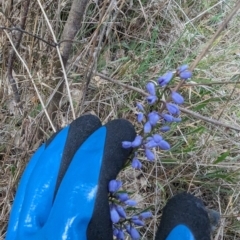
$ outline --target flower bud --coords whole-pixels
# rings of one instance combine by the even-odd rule
[[[171,97],[174,102],[174,103],[179,104],[183,104],[184,102],[184,98],[178,93],[174,91],[173,91],[171,95]]]
[[[150,133],[152,128],[152,127],[150,123],[151,122],[146,122],[144,125],[144,133]]]
[[[112,206],[110,212],[111,221],[114,223],[118,223],[120,219],[120,217],[118,213],[115,208],[115,207]]]
[[[150,150],[148,149],[146,149],[145,152],[145,154],[148,160],[150,161],[154,161],[155,157],[154,153]]]
[[[139,134],[138,137],[137,135],[132,143],[132,147],[134,148],[140,146],[142,142],[142,138]]]
[[[180,113],[179,108],[175,105],[171,103],[166,103],[167,110],[168,110],[170,114],[177,115]]]
[[[121,188],[122,184],[122,182],[118,180],[111,180],[109,183],[108,187],[109,191],[109,192],[113,193],[117,191]]]
[[[136,158],[133,158],[132,164],[131,164],[134,169],[141,169],[142,165],[140,161]]]
[[[122,143],[122,147],[126,149],[132,147],[132,142],[127,141],[123,141]]]
[[[187,70],[180,72],[179,76],[181,79],[186,80],[192,77],[192,72]]]
[[[160,77],[159,77],[157,81],[158,81],[159,85],[163,87],[164,86],[168,84],[171,80],[173,77],[173,72],[167,72],[167,73]]]
[[[154,95],[149,95],[146,99],[148,103],[148,104],[152,105],[153,104],[157,101],[158,98]]]
[[[151,95],[155,95],[156,94],[155,87],[154,83],[150,82],[148,84],[147,82],[146,88],[149,94]]]

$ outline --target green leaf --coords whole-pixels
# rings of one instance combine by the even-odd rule
[[[223,153],[214,161],[214,165],[215,164],[219,163],[225,160],[228,155],[229,157],[230,152],[228,151]]]

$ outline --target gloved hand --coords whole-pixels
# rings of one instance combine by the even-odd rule
[[[156,235],[156,240],[211,240],[211,225],[207,210],[203,204],[201,200],[188,193],[180,193],[171,198],[167,203],[163,210],[163,214],[161,220],[161,222]]]
[[[82,240],[87,239],[94,240],[101,239],[105,240],[112,239],[112,225],[110,217],[108,198],[108,184],[110,180],[115,179],[132,150],[122,148],[122,141],[133,141],[135,137],[135,131],[133,126],[127,121],[122,119],[114,120],[103,126],[97,117],[91,115],[87,115],[79,118],[57,133],[38,149],[31,159],[21,179],[14,202],[11,213],[7,233],[6,240],[34,240],[38,239],[59,240]]]
[[[112,226],[109,209],[108,196],[108,184],[110,180],[115,179],[129,155],[131,150],[122,148],[122,141],[133,141],[136,135],[133,127],[127,120],[115,120],[102,127],[98,118],[91,115],[86,115],[75,120],[67,127],[58,132],[39,148],[30,161],[21,179],[12,209],[7,234],[7,240],[41,240],[45,239],[52,240],[68,240],[83,239],[96,240],[100,239],[107,240],[113,239]],[[210,240],[210,222],[205,207],[201,201],[189,194],[183,193],[175,196],[169,201],[163,210],[162,220],[156,235],[156,240]]]

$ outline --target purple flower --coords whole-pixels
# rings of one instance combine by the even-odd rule
[[[152,127],[149,121],[145,123],[144,126],[144,133],[150,133],[152,128]]]
[[[162,114],[161,116],[163,117],[166,122],[173,122],[174,121],[174,117],[168,114]]]
[[[130,230],[130,235],[132,239],[132,240],[136,240],[140,239],[140,235],[136,228],[131,227]]]
[[[113,228],[113,235],[116,237],[118,233],[119,230],[117,228]]]
[[[124,203],[127,205],[132,206],[136,206],[137,204],[135,200],[129,199],[130,200],[126,200]]]
[[[173,121],[176,122],[181,122],[183,120],[180,118],[174,118]]]
[[[154,141],[157,143],[161,141],[162,140],[162,136],[161,136],[158,134],[154,134],[153,137]]]
[[[141,217],[139,218],[146,219],[152,217],[152,213],[149,211],[145,212],[144,212],[139,215]]]
[[[177,68],[177,72],[180,73],[188,69],[188,65],[184,64],[186,65],[183,65]]]
[[[177,115],[180,113],[178,106],[174,104],[170,103],[166,103],[166,107],[170,114]]]
[[[161,127],[160,130],[162,132],[166,132],[170,130],[170,127],[166,125],[166,126]]]
[[[152,139],[153,140],[148,141],[145,145],[146,148],[153,148],[159,145]]]
[[[120,217],[125,218],[126,218],[126,214],[122,206],[118,205],[116,207],[116,211],[117,211]]]
[[[158,98],[154,95],[149,95],[146,99],[149,105],[150,104],[151,105],[156,102]]]
[[[158,81],[159,85],[163,87],[164,86],[168,84],[172,78],[173,76],[173,72],[167,72],[167,73],[160,77],[159,77],[157,81]]]
[[[119,193],[118,192],[117,197],[121,202],[124,202],[129,199],[129,197],[127,193]]]
[[[184,98],[182,97],[183,96],[178,93],[174,91],[173,91],[171,95],[172,100],[177,104],[183,104],[184,102]]]
[[[137,158],[133,158],[132,163],[132,167],[135,169],[141,169],[142,165],[142,164]]]
[[[128,224],[126,225],[125,226],[126,231],[130,234],[131,226]]]
[[[143,121],[144,116],[145,115],[141,112],[137,114],[137,120],[139,123]]]
[[[119,230],[117,235],[117,239],[120,240],[124,240],[125,239],[124,234],[125,233],[121,230]]]
[[[148,84],[147,82],[146,88],[147,90],[150,95],[155,95],[156,93],[155,89],[155,85],[151,82],[149,82]]]
[[[132,143],[132,147],[134,148],[140,146],[142,142],[142,138],[139,134],[138,137],[137,135]]]
[[[150,150],[149,149],[145,149],[145,154],[148,160],[150,161],[154,161],[155,157],[154,153]]]
[[[134,224],[140,226],[144,226],[145,225],[144,221],[140,220],[138,216],[133,216],[131,220]]]
[[[113,193],[117,191],[121,188],[122,184],[122,182],[118,180],[111,180],[109,183],[108,187],[109,191],[109,192]]]
[[[169,150],[170,148],[170,147],[169,143],[164,140],[161,140],[158,144],[159,147],[163,150]]]
[[[148,115],[148,117],[149,123],[153,126],[155,126],[159,120],[160,118],[159,114],[155,111],[152,111],[154,112],[150,112]]]
[[[126,148],[130,148],[132,146],[132,142],[128,141],[123,141],[122,143],[122,147],[126,149]]]
[[[114,223],[118,223],[120,219],[120,217],[114,206],[112,206],[110,212],[111,221]]]
[[[192,77],[192,72],[187,70],[180,72],[179,76],[181,79],[186,80]]]
[[[144,111],[143,105],[140,103],[135,104],[137,105],[137,107],[140,111]]]

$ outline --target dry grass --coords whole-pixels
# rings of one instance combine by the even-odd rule
[[[227,1],[196,1],[192,0],[180,1],[146,1],[134,0],[124,1],[118,0],[112,10],[106,1],[90,1],[81,29],[74,43],[67,71],[73,105],[78,116],[88,112],[96,114],[104,123],[112,119],[123,117],[135,124],[138,132],[142,127],[135,122],[135,102],[144,100],[140,94],[108,82],[97,76],[93,76],[84,103],[80,102],[83,94],[84,78],[92,52],[96,52],[97,71],[112,77],[120,82],[143,89],[147,80],[154,80],[168,69],[175,69],[180,63],[191,63],[204,47],[237,1],[231,0]],[[187,190],[203,200],[207,207],[221,212],[221,223],[214,234],[214,239],[240,239],[239,181],[240,157],[239,132],[206,123],[189,115],[182,114],[183,122],[175,126],[166,136],[172,146],[172,152],[156,152],[157,160],[152,165],[143,158],[144,166],[140,172],[128,168],[119,175],[125,183],[124,188],[133,193],[133,197],[138,200],[140,208],[151,208],[155,216],[141,232],[144,239],[154,239],[162,208],[170,197],[180,191]],[[43,126],[44,112],[29,75],[21,61],[17,59],[14,65],[14,72],[21,94],[22,111],[14,102],[12,91],[7,81],[6,74],[8,52],[11,46],[5,33],[0,31],[1,60],[0,67],[0,167],[0,239],[4,238],[9,214],[19,178],[29,158],[41,143],[53,133],[52,127]],[[197,66],[192,81],[198,83],[210,83],[210,85],[186,86],[181,89],[186,99],[185,107],[204,115],[235,126],[240,126],[239,95],[239,84],[231,84],[239,81],[240,71],[239,31],[240,23],[238,13],[214,43],[210,51]],[[56,82],[54,63],[58,57],[55,48],[24,33],[19,52],[20,56],[25,61],[45,105],[51,101]],[[71,1],[51,1],[41,1],[57,39],[59,39],[70,8]],[[28,15],[26,31],[52,43],[52,36],[37,1],[31,1],[30,11]],[[9,11],[9,1],[1,0],[0,25],[8,27],[12,26],[7,16],[16,26],[19,22],[21,0],[14,2],[13,11]],[[57,129],[69,123],[73,118],[67,92],[65,92],[53,124]],[[95,49],[91,49],[96,35],[102,39]],[[40,139],[36,133],[39,128],[45,131]],[[13,39],[18,32],[8,32]],[[214,82],[232,82],[230,83],[211,85]],[[226,158],[221,161],[219,157],[226,153]],[[99,20],[102,15],[104,20],[100,25]]]

